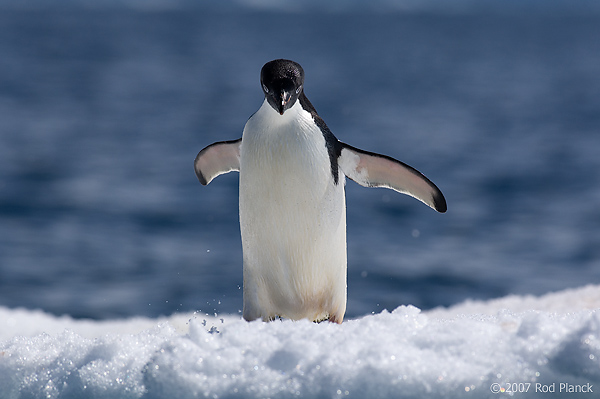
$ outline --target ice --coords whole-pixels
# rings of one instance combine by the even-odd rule
[[[233,315],[180,314],[158,319],[139,318],[107,321],[75,320],[66,316],[57,317],[38,311],[0,308],[0,398],[296,398],[450,398],[547,397],[553,388],[557,397],[569,397],[567,389],[579,389],[581,397],[595,397],[600,387],[600,284],[534,297],[513,296],[486,302],[468,302],[452,307],[423,312],[413,306],[402,306],[394,310],[346,321],[341,325],[326,323],[316,324],[306,321],[246,322]]]

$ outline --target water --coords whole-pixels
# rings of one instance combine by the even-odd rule
[[[242,306],[242,261],[237,209],[237,174],[229,174],[202,188],[194,176],[193,161],[198,151],[211,142],[239,138],[245,121],[263,102],[258,75],[265,61],[282,57],[300,61],[306,72],[305,92],[338,138],[362,149],[389,154],[421,170],[444,191],[449,211],[442,216],[410,198],[385,189],[364,189],[348,181],[348,318],[408,304],[426,309],[454,304],[469,298],[493,298],[512,294],[539,294],[600,281],[600,84],[599,15],[479,13],[475,14],[346,12],[300,13],[238,9],[185,8],[159,11],[114,8],[88,9],[73,6],[21,10],[6,8],[0,15],[0,304],[97,319],[140,315],[153,316],[193,310],[237,314]]]

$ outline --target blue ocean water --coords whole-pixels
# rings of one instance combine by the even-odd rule
[[[384,189],[366,189],[348,181],[348,318],[409,304],[425,309],[454,304],[469,298],[484,299],[514,294],[537,294],[600,282],[600,205],[600,15],[593,13],[465,13],[348,11],[294,12],[248,8],[90,8],[68,5],[61,7],[5,8],[0,14],[0,306],[40,308],[48,312],[96,319],[193,311],[238,313],[242,306],[242,266],[236,174],[222,176],[204,188],[194,177],[193,160],[199,150],[212,142],[239,138],[246,120],[263,102],[258,73],[265,62],[275,58],[294,58],[306,69],[305,93],[339,139],[363,149],[393,156],[419,169],[439,186],[448,200],[448,213],[440,215],[411,198]]]

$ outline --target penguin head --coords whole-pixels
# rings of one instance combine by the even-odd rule
[[[269,62],[264,65],[261,71],[261,85],[266,98],[271,107],[281,115],[283,115],[285,111],[293,106],[302,92],[304,80],[304,72],[301,66],[294,61],[282,59],[278,59]]]

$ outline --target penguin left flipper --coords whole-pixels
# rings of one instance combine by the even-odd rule
[[[341,148],[338,163],[342,171],[348,178],[365,187],[385,187],[413,197],[419,200],[439,212],[444,213],[447,209],[446,201],[441,191],[426,177],[420,172],[408,165],[391,157],[362,150],[340,142]]]
[[[210,145],[201,150],[196,157],[194,163],[195,174],[202,185],[206,185],[211,182],[214,178],[222,174],[240,170],[240,147],[242,140],[241,138],[236,140],[217,142]]]

